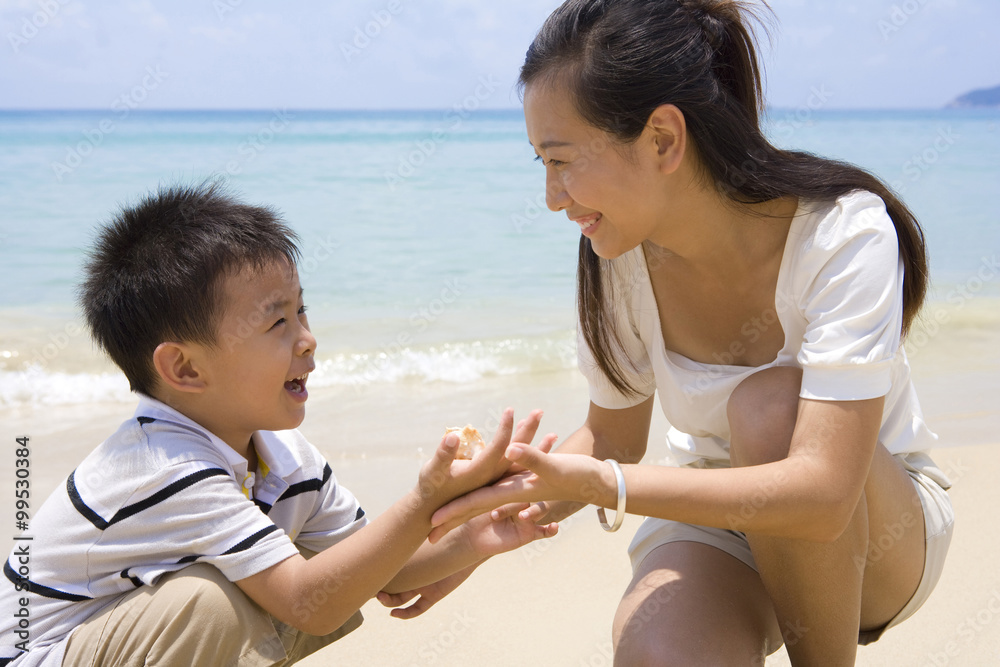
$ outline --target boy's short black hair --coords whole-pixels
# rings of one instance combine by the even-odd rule
[[[100,231],[89,254],[79,298],[94,340],[124,372],[133,391],[151,395],[159,380],[151,359],[157,346],[164,341],[193,342],[215,346],[217,325],[226,308],[221,287],[225,278],[246,269],[262,269],[273,261],[287,260],[293,267],[299,256],[298,237],[271,208],[242,204],[215,181],[198,186],[162,188],[155,194],[150,193],[135,205],[125,207]]]

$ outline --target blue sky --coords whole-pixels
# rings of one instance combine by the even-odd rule
[[[450,108],[470,95],[485,94],[484,107],[518,107],[514,84],[524,51],[544,18],[560,3],[554,0],[307,0],[280,3],[260,0],[110,0],[99,2],[68,0],[0,0],[0,108],[108,108],[125,94],[148,108]],[[1000,2],[992,0],[770,0],[777,18],[773,42],[763,53],[771,105],[794,108],[809,103],[816,91],[823,91],[827,108],[937,108],[967,90],[1000,85],[1000,38]]]

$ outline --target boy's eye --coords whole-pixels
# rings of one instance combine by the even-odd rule
[[[298,314],[301,315],[305,314],[308,309],[309,308],[305,305],[301,305],[298,311]]]
[[[285,318],[280,318],[272,325],[271,329],[273,329],[279,326],[280,325],[285,323]]]

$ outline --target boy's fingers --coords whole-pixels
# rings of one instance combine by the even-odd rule
[[[449,433],[443,437],[441,442],[435,453],[434,458],[439,466],[446,468],[453,462],[458,451],[459,439],[457,435],[453,433]]]
[[[536,539],[544,539],[554,537],[558,532],[558,523],[548,523],[550,524],[536,526]]]
[[[393,609],[390,613],[392,617],[404,620],[412,619],[422,614],[433,606],[436,601],[430,601],[423,596],[409,607]]]
[[[519,511],[517,515],[517,518],[525,521],[536,522],[544,516],[547,512],[547,508],[541,502],[536,504],[532,504]]]
[[[513,430],[513,409],[508,407],[504,410],[498,427],[493,439],[487,447],[487,450],[504,449],[509,444]]]
[[[511,503],[495,509],[491,511],[490,516],[493,521],[499,521],[507,518],[519,516],[524,511],[530,508],[529,503]]]
[[[381,590],[376,596],[380,603],[387,607],[396,607],[406,603],[416,597],[417,593],[413,591],[411,591],[395,594],[390,594]]]

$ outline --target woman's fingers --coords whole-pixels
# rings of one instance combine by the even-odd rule
[[[554,445],[557,440],[557,434],[551,433],[543,437],[538,446],[538,450],[548,453],[551,452]]]
[[[516,442],[530,443],[534,438],[543,415],[543,410],[533,410],[527,417],[519,422],[512,439]]]
[[[548,434],[542,438],[537,447],[537,450],[548,454],[554,446],[557,439],[557,434]],[[515,463],[510,465],[507,474],[510,475],[525,471],[527,468],[519,464]],[[520,441],[515,442],[520,443]]]
[[[555,472],[553,463],[551,461],[548,452],[538,447],[531,447],[515,443],[508,447],[505,455],[507,459],[514,462],[523,468],[529,470],[542,477]],[[544,438],[542,445],[547,441]],[[552,443],[548,443],[550,449]],[[546,439],[550,437],[546,435]]]

